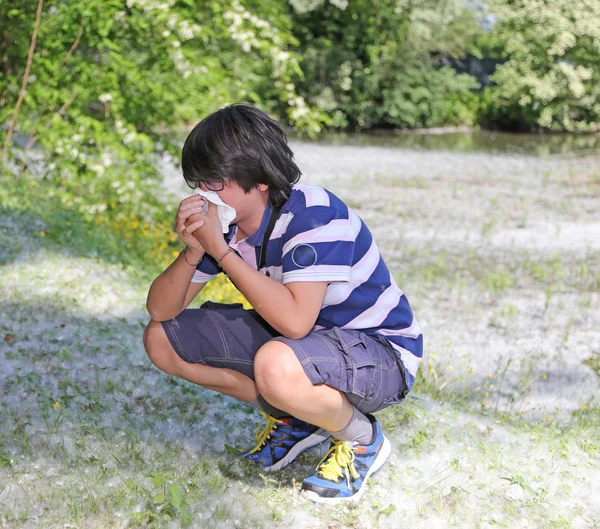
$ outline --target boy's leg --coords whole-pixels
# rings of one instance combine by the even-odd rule
[[[402,400],[406,387],[403,373],[390,349],[379,341],[359,332],[331,329],[312,333],[300,341],[277,337],[263,345],[256,354],[254,361],[254,372],[258,390],[267,401],[297,417],[322,427],[331,432],[338,432],[346,427],[352,418],[355,408],[364,413],[370,413]]]
[[[272,340],[263,346],[258,352],[255,358],[255,375],[258,389],[267,401],[294,416],[312,424],[315,424],[331,432],[342,430],[349,422],[353,414],[353,407],[342,392],[327,385],[314,385],[308,377],[294,351],[284,342],[277,340]]]
[[[202,386],[249,403],[264,413],[267,420],[263,432],[257,432],[257,446],[243,454],[267,470],[278,470],[290,463],[302,452],[328,439],[330,435],[318,427],[295,418],[271,405],[259,394],[254,381],[254,357],[258,348],[279,334],[271,328],[253,311],[247,311],[238,306],[207,302],[201,309],[188,309],[172,320],[165,322],[150,322],[144,334],[144,343],[150,359],[161,370]]]
[[[144,332],[144,344],[149,357],[154,364],[161,370],[167,373],[204,387],[230,396],[245,402],[250,402],[257,398],[258,392],[255,382],[247,376],[232,369],[212,367],[198,363],[190,363],[183,360],[174,350],[160,322],[151,321]]]
[[[383,465],[390,452],[390,445],[374,417],[367,414],[403,399],[406,389],[404,376],[391,350],[380,341],[357,332],[334,329],[314,333],[301,340],[274,339],[260,348],[255,358],[255,375],[259,391],[274,405],[297,417],[327,429],[335,439],[324,463],[319,466],[315,475],[304,480],[302,489],[309,499],[323,503],[331,503],[359,499],[365,491],[365,484],[369,477]]]
[[[209,389],[232,397],[248,403],[259,410],[277,418],[283,417],[285,413],[269,404],[258,392],[255,382],[247,376],[233,369],[212,367],[197,363],[190,363],[185,361],[176,353],[167,336],[161,323],[156,321],[151,321],[145,329],[143,340],[149,357],[156,367],[168,374],[173,375]]]

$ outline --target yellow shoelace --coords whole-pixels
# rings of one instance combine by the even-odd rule
[[[259,451],[266,442],[271,436],[273,432],[277,429],[278,425],[281,421],[261,411],[258,412],[263,416],[257,427],[256,433],[256,437],[257,445],[251,450],[246,454],[248,455],[253,453]],[[264,427],[261,432],[261,427],[264,423],[266,425]]]
[[[324,478],[331,481],[336,481],[341,477],[345,477],[349,488],[351,487],[350,478],[357,479],[359,474],[353,464],[354,458],[354,453],[351,446],[342,441],[336,440],[317,467],[317,469]]]

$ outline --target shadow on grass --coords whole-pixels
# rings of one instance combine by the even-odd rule
[[[3,420],[0,429],[0,483],[15,485],[35,469],[63,469],[53,473],[35,471],[34,481],[50,500],[40,499],[40,504],[49,507],[55,480],[71,482],[69,490],[61,489],[63,503],[83,504],[84,515],[118,510],[133,513],[142,505],[140,519],[130,527],[163,527],[168,520],[183,522],[194,513],[190,506],[208,505],[199,512],[221,516],[231,510],[229,489],[252,489],[254,494],[288,493],[303,478],[311,474],[320,457],[317,453],[304,454],[294,468],[274,475],[265,475],[257,468],[229,451],[227,446],[243,449],[253,446],[255,429],[260,417],[249,406],[161,372],[148,359],[142,345],[143,322],[132,323],[120,318],[101,320],[71,313],[51,295],[32,302],[1,304],[0,323],[5,339],[0,342],[0,410]],[[74,504],[62,520],[77,522],[79,513]],[[82,499],[77,487],[87,489],[92,486],[96,489],[94,497]],[[235,507],[237,517],[243,515],[243,507]],[[127,497],[114,498],[118,490]],[[0,488],[0,504],[6,501]]]

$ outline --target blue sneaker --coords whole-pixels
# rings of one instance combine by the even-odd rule
[[[313,502],[331,504],[360,499],[366,490],[365,486],[369,477],[383,466],[391,451],[390,443],[383,434],[379,425],[373,416],[368,415],[374,427],[375,439],[370,445],[358,445],[332,439],[331,447],[317,468],[315,475],[304,480],[302,486],[302,495]]]
[[[330,433],[318,427],[292,417],[288,417],[277,419],[260,411],[263,418],[257,427],[256,436],[257,445],[253,448],[241,453],[242,457],[249,459],[262,467],[264,471],[272,471],[279,470],[291,463],[303,452],[329,439]],[[261,427],[266,419],[266,424],[261,432]]]

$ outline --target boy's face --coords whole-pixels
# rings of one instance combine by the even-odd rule
[[[262,219],[264,212],[266,201],[268,198],[268,186],[260,183],[258,187],[253,188],[247,193],[237,183],[230,181],[225,181],[222,190],[216,192],[223,202],[236,210],[236,217],[233,222],[235,224],[253,219],[258,216]],[[209,191],[205,184],[201,184],[200,187],[203,191]]]

